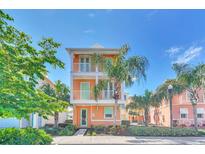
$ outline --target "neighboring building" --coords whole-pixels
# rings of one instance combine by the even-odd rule
[[[136,122],[140,123],[144,122],[144,110],[142,109],[136,109],[132,110],[128,109],[127,112],[127,116],[129,121],[132,122]],[[126,101],[126,106],[130,104],[132,100],[132,97],[128,97],[128,99]]]
[[[173,111],[172,109],[173,117],[173,125],[176,126],[185,126],[189,127],[193,126],[194,122],[192,107],[189,96],[190,95],[188,91],[184,91],[184,92],[178,95],[174,95],[172,101],[172,105]],[[165,100],[163,100],[160,107],[158,108],[151,108],[150,111],[150,119],[152,124],[156,124],[164,126],[169,126],[170,124],[170,118],[169,101]],[[205,127],[205,90],[201,89],[202,90],[198,91],[199,98],[199,102],[198,102],[196,107],[197,109],[198,126],[201,127]]]
[[[35,128],[39,128],[45,126],[45,124],[54,124],[54,118],[53,116],[49,116],[48,119],[44,119],[36,114],[32,114],[30,115],[30,119],[29,121],[23,118],[21,120],[14,118],[0,118],[0,128],[7,128],[11,127],[20,128],[24,128],[29,126]],[[45,84],[49,84],[52,88],[55,88],[55,86],[46,76],[45,79],[38,82],[40,83],[37,85],[37,89],[38,88]],[[67,112],[61,112],[63,113],[59,113],[59,123],[64,123],[67,118]]]
[[[99,80],[103,80],[107,79],[107,75],[102,70],[102,66],[95,66],[91,61],[91,55],[95,53],[99,53],[106,57],[114,58],[115,56],[119,54],[119,49],[111,48],[102,48],[102,46],[96,46],[92,48],[68,48],[66,49],[70,55],[71,67],[70,79],[71,95],[70,101],[73,106],[73,124],[79,127],[90,127],[96,125],[113,125],[114,121],[114,101],[113,96],[114,90],[114,86],[112,82],[109,82],[106,88],[102,92],[98,100],[99,101],[95,101],[93,93],[93,87],[97,84]],[[120,125],[121,121],[121,111],[123,107],[125,109],[124,86],[124,84],[121,84],[120,99],[119,97],[117,112],[117,124]]]

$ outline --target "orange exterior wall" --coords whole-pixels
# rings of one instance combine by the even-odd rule
[[[81,109],[87,109],[87,114],[88,118],[87,116],[88,127],[94,126],[97,125],[102,125],[106,126],[113,125],[114,121],[114,119],[113,117],[109,119],[105,119],[104,116],[104,107],[112,107],[110,106],[85,106],[75,105],[74,107],[73,116],[74,114],[73,119],[73,124],[78,127],[80,127],[80,115]],[[120,110],[118,107],[117,114],[117,125],[120,125]],[[113,113],[114,111],[114,106],[112,106],[113,108]],[[114,112],[113,115],[114,117]]]

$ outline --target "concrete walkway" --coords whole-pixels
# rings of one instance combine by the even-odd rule
[[[182,145],[191,144],[201,144],[205,145],[205,137],[141,137],[123,136],[58,136],[53,138],[54,140],[53,144],[152,144],[171,144],[175,145],[177,144]]]
[[[73,135],[76,136],[84,136],[85,132],[86,134],[87,129],[80,129]]]

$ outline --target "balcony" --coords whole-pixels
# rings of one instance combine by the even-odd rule
[[[73,100],[95,100],[94,93],[92,90],[73,90]],[[100,95],[98,99],[99,100],[112,100],[113,98],[114,91],[112,90],[103,90]]]
[[[72,72],[75,73],[90,73],[103,72],[103,67],[101,66],[96,67],[96,65],[89,63],[73,63],[73,65]]]

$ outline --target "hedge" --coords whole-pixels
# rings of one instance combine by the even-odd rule
[[[46,145],[51,144],[52,140],[52,137],[49,135],[43,130],[36,129],[32,128],[22,128],[24,129],[16,128],[3,128],[5,129],[0,129],[0,144],[7,145]]]
[[[198,136],[202,135],[202,134],[198,132],[193,129],[189,128],[173,128],[173,129],[165,127],[153,127],[137,126],[130,126],[128,129],[128,130],[131,135],[140,136]]]

